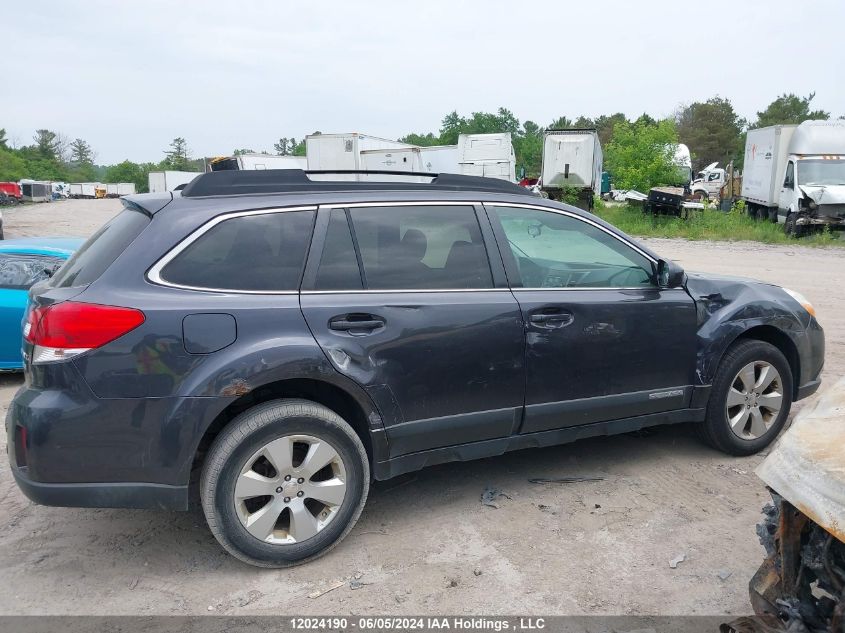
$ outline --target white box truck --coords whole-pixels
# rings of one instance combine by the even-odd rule
[[[515,156],[510,133],[495,133],[491,134],[460,134],[457,146],[459,174],[470,175],[496,178],[515,182]]]
[[[92,182],[87,182],[85,183],[70,183],[68,187],[69,191],[69,197],[76,199],[92,199],[96,197],[96,190],[100,183]]]
[[[362,152],[381,150],[392,150],[416,147],[410,144],[357,133],[347,133],[345,134],[318,134],[306,136],[307,170],[312,171],[328,170],[333,171],[362,171],[368,169],[363,165]],[[360,174],[341,174],[330,176],[332,180],[368,180],[367,176]]]
[[[149,172],[148,176],[149,190],[150,193],[172,192],[182,185],[187,184],[200,174],[200,172],[176,171],[159,171],[157,172]]]
[[[546,130],[544,134],[541,175],[541,189],[550,199],[561,200],[571,192],[575,194],[576,199],[571,202],[582,208],[592,210],[594,195],[600,195],[603,155],[599,138],[595,129],[570,129],[566,130]]]
[[[207,171],[238,170],[296,169],[307,169],[307,157],[301,156],[284,155],[286,156],[255,153],[216,158],[207,160]]]
[[[814,226],[845,227],[845,120],[805,121],[798,125],[778,125],[748,131],[745,150],[741,197],[745,201],[749,214],[757,218],[781,222],[788,234],[799,236]]]

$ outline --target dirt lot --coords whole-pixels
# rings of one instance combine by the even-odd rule
[[[593,440],[461,464],[445,465],[374,486],[360,522],[343,544],[322,560],[290,570],[260,570],[247,567],[222,552],[206,528],[201,513],[68,509],[33,506],[18,490],[5,463],[0,471],[0,614],[269,614],[292,613],[349,614],[529,613],[562,614],[736,614],[749,612],[746,584],[764,555],[754,531],[767,495],[752,471],[762,457],[731,459],[700,445],[686,427],[671,427],[640,434]],[[689,269],[757,277],[799,290],[815,303],[828,337],[826,385],[845,373],[845,251],[759,245],[650,240],[651,247]],[[5,212],[6,235],[88,235],[120,208],[116,200],[49,203]],[[528,478],[599,474],[604,481],[563,485],[535,485]],[[22,380],[15,377],[1,377],[0,404],[4,410]],[[488,484],[505,492],[498,509],[481,506],[480,495]],[[318,597],[311,597],[343,580],[345,584]],[[682,554],[686,558],[673,570],[668,563]]]

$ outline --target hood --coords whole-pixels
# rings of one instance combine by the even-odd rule
[[[823,393],[822,397],[812,406],[805,407],[798,415],[790,428],[780,439],[769,455],[755,472],[767,485],[839,540],[845,541],[845,463],[842,452],[845,445],[845,377]]]
[[[826,204],[845,204],[845,185],[798,185],[802,193],[819,205]]]

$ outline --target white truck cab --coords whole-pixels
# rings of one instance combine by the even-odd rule
[[[720,190],[726,181],[726,169],[717,167],[719,162],[713,162],[697,173],[697,177],[693,181],[690,188],[693,198],[702,200],[708,200],[718,195]]]

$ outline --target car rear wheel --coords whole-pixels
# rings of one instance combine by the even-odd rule
[[[200,492],[203,510],[212,533],[226,550],[244,562],[261,567],[286,567],[305,562],[324,554],[341,541],[357,522],[367,497],[370,476],[368,459],[361,440],[347,422],[326,407],[306,400],[276,400],[255,406],[236,417],[214,441],[203,467]]]
[[[763,449],[775,439],[785,424],[792,404],[792,375],[790,367],[782,352],[769,343],[756,340],[743,340],[733,345],[725,355],[717,371],[707,408],[705,421],[699,426],[702,438],[719,450],[732,455],[750,455]]]

